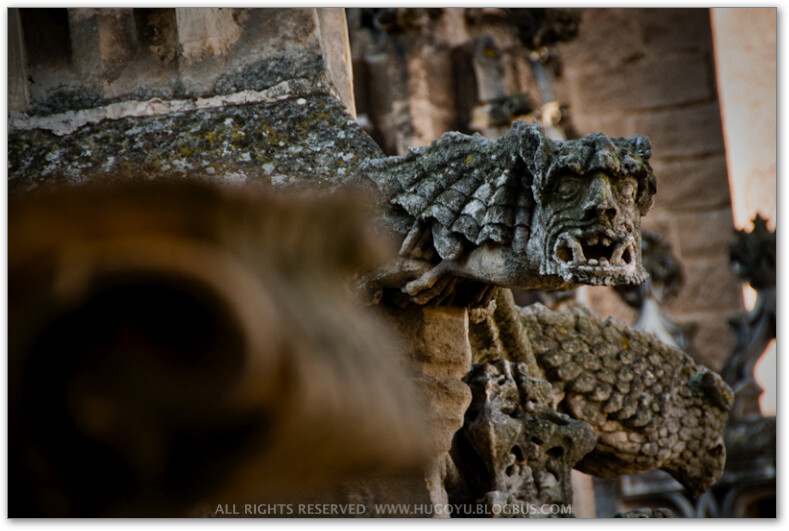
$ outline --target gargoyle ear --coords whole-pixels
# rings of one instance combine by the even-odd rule
[[[545,136],[542,126],[538,123],[529,124],[524,121],[517,121],[512,124],[510,131],[506,134],[512,139],[511,149],[513,150],[513,155],[517,154],[525,162],[530,173],[539,179],[540,174],[547,168],[555,152],[555,147],[553,142],[549,138]]]
[[[637,135],[631,139],[631,144],[634,150],[646,161],[651,157],[652,152],[652,148],[650,140],[646,137],[642,135]]]

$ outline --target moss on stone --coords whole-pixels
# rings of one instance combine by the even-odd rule
[[[15,130],[9,134],[9,190],[11,194],[20,193],[46,183],[75,184],[96,180],[103,181],[177,175],[193,178],[224,179],[223,174],[232,174],[234,180],[273,182],[279,185],[308,181],[331,185],[347,178],[362,160],[383,156],[380,149],[358,126],[334,96],[319,92],[311,94],[298,94],[283,101],[219,107],[150,117],[133,117],[85,125],[70,135],[58,136],[43,130]]]

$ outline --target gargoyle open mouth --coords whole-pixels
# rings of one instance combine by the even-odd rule
[[[636,258],[635,249],[635,239],[630,235],[618,235],[610,229],[593,229],[582,232],[580,231],[566,232],[559,236],[554,246],[554,255],[559,264],[571,269],[604,269],[610,271],[629,269],[635,265]]]

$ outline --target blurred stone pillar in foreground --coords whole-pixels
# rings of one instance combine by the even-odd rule
[[[339,494],[336,483],[396,472],[423,483],[426,431],[420,421],[423,408],[401,370],[406,353],[384,323],[364,331],[370,315],[348,298],[345,281],[360,267],[352,262],[383,243],[366,232],[371,223],[347,203],[310,203],[279,189],[276,200],[259,190],[302,184],[330,187],[342,184],[357,163],[382,153],[354,122],[344,11],[313,9],[22,9],[11,14],[11,72],[15,86],[9,117],[9,196],[14,216],[9,222],[10,321],[14,330],[9,337],[12,408],[10,415],[12,516],[187,516],[201,500],[210,516],[234,504],[320,499]],[[127,188],[151,180],[151,187]]]
[[[9,205],[9,516],[14,517],[148,517],[223,516],[234,506],[241,517],[261,515],[243,507],[327,497],[343,483],[394,475],[420,478],[427,463],[429,439],[415,387],[399,360],[407,356],[405,344],[391,327],[350,297],[346,285],[352,271],[373,267],[389,257],[386,245],[365,231],[368,221],[359,202],[347,197],[313,200],[274,197],[259,192],[190,182],[164,181],[106,188],[98,186],[28,196]],[[262,516],[304,516],[280,510]]]

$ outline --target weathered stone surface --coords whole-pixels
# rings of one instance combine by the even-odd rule
[[[614,518],[675,518],[677,517],[675,513],[669,509],[665,508],[651,509],[653,508],[639,508],[623,513],[619,513],[614,516]]]
[[[501,60],[501,51],[497,47],[493,37],[489,35],[483,35],[472,40],[473,51],[472,56],[472,67],[475,73],[477,96],[479,102],[487,102],[505,98],[508,94],[504,80],[504,67]]]
[[[471,399],[470,391],[461,381],[471,365],[471,350],[468,337],[468,316],[465,308],[451,307],[410,307],[402,309],[384,306],[383,310],[388,317],[410,342],[409,365],[418,378],[419,388],[425,399],[432,422],[433,431],[430,435],[436,457],[449,450],[453,434],[462,427],[464,413]]]
[[[712,97],[712,72],[709,57],[692,54],[681,54],[655,57],[615,66],[606,71],[592,70],[572,74],[567,77],[571,86],[573,101],[582,108],[588,108],[594,112],[609,110],[618,110],[631,111],[702,102]],[[615,83],[610,80],[612,72],[627,79],[628,83]]]
[[[673,212],[666,207],[668,206],[664,204],[659,206],[656,205],[647,217],[642,220],[642,230],[647,230],[662,235],[674,243],[678,240],[676,233],[679,229],[674,223]]]
[[[448,60],[450,52],[445,46],[428,45],[423,46],[418,55],[413,55],[407,63],[408,77],[408,86],[410,113],[414,131],[413,146],[425,145],[445,132],[457,129],[455,89],[453,82],[452,62]]]
[[[538,304],[518,310],[522,321],[522,330],[539,365],[538,369],[529,369],[528,373],[552,382],[557,392],[553,408],[592,425],[599,437],[596,449],[578,464],[579,470],[603,476],[633,473],[663,467],[694,492],[703,492],[721,475],[725,459],[721,436],[732,401],[732,392],[721,379],[680,351],[668,346],[649,334],[630,329],[624,322],[614,319],[604,319],[581,307],[554,313]],[[473,345],[482,345],[484,337],[492,337],[495,349],[474,347],[474,360],[520,359],[519,348],[512,348],[513,340],[501,341],[498,324],[502,317],[495,312],[471,328]],[[489,329],[496,333],[475,335]]]
[[[557,327],[564,328],[570,313],[577,322],[590,321],[580,329],[577,324],[570,333],[587,344],[585,349],[555,362],[555,350],[541,351],[535,348],[536,359],[546,370],[546,376],[562,393],[562,409],[573,417],[591,423],[598,435],[598,441],[594,451],[584,458],[577,466],[580,471],[604,477],[641,472],[657,468],[665,469],[698,496],[719,478],[726,462],[722,434],[733,399],[732,391],[718,375],[698,365],[687,355],[662,343],[652,335],[630,329],[622,322],[610,319],[604,320],[583,308],[554,312],[536,304],[520,311],[528,333],[550,336]],[[583,366],[586,362],[581,358],[587,351],[598,357],[602,365],[599,369],[579,371],[575,359]],[[602,338],[595,334],[588,338],[581,331],[587,328],[602,329]]]
[[[403,308],[383,306],[384,313],[409,342],[409,349],[405,362],[414,376],[415,385],[425,408],[427,427],[425,437],[429,442],[431,465],[424,473],[424,482],[409,493],[388,492],[392,497],[377,497],[376,502],[403,503],[403,500],[419,491],[433,504],[444,504],[447,500],[445,481],[448,475],[452,475],[454,465],[449,455],[454,434],[463,427],[465,413],[471,401],[471,391],[462,380],[471,365],[471,349],[469,341],[468,313],[466,308],[455,307],[415,306]]]
[[[523,363],[532,377],[542,377],[542,370],[537,363],[533,353],[533,348],[530,336],[524,329],[515,302],[512,291],[505,289],[497,289],[495,295],[495,299],[491,301],[492,309],[474,309],[469,312],[477,315],[477,319],[471,320],[469,331],[469,337],[472,350],[472,362],[478,364],[503,359]],[[542,347],[546,349],[554,347],[559,344],[549,338],[543,338]]]
[[[91,8],[81,9],[77,8],[68,10],[68,24],[73,64],[78,76],[86,79],[80,85],[68,84],[69,78],[63,79],[63,85],[72,85],[68,88],[75,93],[84,92],[94,96],[103,93],[102,81],[114,82],[135,50],[133,17],[130,9],[99,9]],[[62,86],[55,88],[55,94],[47,94],[48,102],[41,102],[42,98],[41,93],[46,85],[42,82],[34,91],[34,108],[42,108],[45,112],[51,109],[52,101],[66,99],[67,89]],[[87,98],[78,98],[75,102],[83,106]],[[117,65],[112,64],[117,60]]]
[[[355,123],[342,104],[319,86],[305,80],[293,80],[261,94],[260,102],[241,105],[219,105],[200,109],[184,104],[188,110],[151,116],[130,117],[84,125],[70,135],[58,136],[42,129],[12,130],[9,136],[9,190],[12,195],[32,189],[42,184],[79,184],[96,181],[105,183],[130,179],[150,179],[167,176],[239,182],[257,182],[289,185],[307,182],[311,184],[336,184],[344,181],[362,160],[381,155],[379,148]]]
[[[577,10],[532,8],[525,9],[479,9],[469,8],[419,9],[349,9],[348,14],[355,59],[362,70],[376,71],[357,87],[364,97],[372,133],[388,154],[405,154],[408,148],[427,144],[446,131],[479,132],[493,139],[501,136],[512,121],[532,112],[521,108],[512,113],[493,111],[489,117],[484,106],[517,99],[527,94],[532,101],[540,101],[541,86],[560,69],[552,48],[556,41],[571,38],[577,29]],[[562,137],[567,126],[563,116],[552,124]],[[532,53],[540,55],[539,63],[529,60]],[[544,92],[545,101],[556,102]],[[397,108],[390,106],[390,101],[397,101]],[[381,69],[383,60],[390,64]],[[392,72],[382,75],[389,68]]]
[[[701,8],[655,8],[634,10],[641,28],[645,46],[653,53],[693,49],[691,50],[711,51],[712,45],[710,22],[710,10]]]
[[[570,108],[573,118],[573,123],[576,129],[584,133],[588,133],[596,131],[604,131],[611,136],[633,136],[632,127],[632,120],[630,116],[618,113],[595,114],[593,109],[584,109],[584,113],[580,109]]]
[[[449,133],[425,148],[411,151],[408,155],[364,162],[360,169],[361,176],[375,184],[380,195],[386,225],[394,232],[405,235],[401,250],[402,266],[391,271],[391,280],[382,274],[373,279],[374,289],[399,288],[418,304],[451,302],[464,282],[481,283],[483,293],[489,284],[529,289],[565,289],[582,283],[591,284],[639,283],[645,278],[640,262],[639,218],[649,210],[656,185],[648,162],[651,152],[649,141],[643,137],[610,139],[599,132],[578,140],[554,141],[547,138],[539,127],[516,121],[508,133],[496,142],[483,137]],[[417,270],[420,264],[429,270],[403,284],[406,271]],[[455,304],[484,304],[483,295],[471,295],[472,299]]]
[[[205,95],[258,89],[283,80],[257,102],[243,101],[200,109],[190,107],[164,116],[134,117],[83,127],[67,139],[38,131],[14,133],[13,192],[25,191],[44,181],[59,183],[123,179],[141,172],[147,177],[188,175],[200,179],[283,185],[341,185],[369,158],[389,182],[382,185],[391,228],[406,236],[405,255],[421,263],[396,271],[395,289],[415,280],[412,291],[426,288],[429,296],[415,301],[474,305],[471,331],[465,307],[411,306],[405,298],[383,300],[391,318],[411,335],[414,378],[427,405],[434,460],[423,480],[407,477],[383,494],[375,492],[387,479],[353,491],[368,507],[380,496],[398,501],[446,503],[445,488],[455,473],[446,455],[453,434],[462,426],[470,391],[459,379],[469,368],[471,356],[492,362],[474,385],[485,389],[485,412],[466,424],[480,459],[489,461],[486,472],[465,472],[473,485],[455,485],[454,495],[481,498],[486,503],[530,503],[532,499],[569,500],[568,468],[581,456],[582,444],[575,447],[565,438],[587,439],[588,425],[555,412],[562,395],[536,377],[550,378],[564,394],[562,408],[598,427],[615,468],[624,456],[634,468],[655,466],[685,450],[698,452],[712,446],[695,407],[679,430],[658,430],[659,437],[648,439],[641,428],[665,412],[660,397],[666,385],[675,384],[664,350],[636,356],[653,344],[633,337],[620,323],[601,323],[572,314],[559,314],[548,323],[522,322],[514,309],[502,305],[489,283],[511,285],[511,274],[535,232],[567,214],[567,206],[598,217],[600,227],[545,238],[544,255],[559,254],[595,268],[600,247],[612,248],[606,229],[620,226],[635,239],[616,242],[636,260],[639,215],[646,211],[654,186],[648,164],[649,148],[642,138],[610,140],[601,135],[566,143],[538,142],[539,149],[517,141],[498,151],[477,138],[452,135],[431,154],[430,147],[393,163],[382,160],[380,150],[357,128],[332,96],[348,78],[331,78],[332,64],[348,64],[335,40],[321,28],[325,20],[309,16],[298,22],[299,30],[318,25],[311,34],[288,33],[289,23],[265,30],[284,39],[283,51],[246,41],[243,34],[249,23],[272,24],[240,10],[216,9],[210,17],[176,11],[183,62],[180,82]],[[652,102],[642,105],[629,93],[618,94],[633,109],[699,101],[711,85],[708,71],[691,69],[698,56],[685,53],[654,59],[644,56],[642,42],[615,49],[602,61],[632,60],[622,69],[627,75],[648,74],[648,84],[635,88]],[[401,134],[395,143],[398,151],[411,139],[429,135],[435,120],[416,121],[408,112],[438,113],[452,92],[446,83],[432,93],[429,73],[440,71],[429,61],[393,67],[383,59],[378,77],[424,97],[422,107],[386,91],[388,124]],[[49,99],[50,108],[128,97],[123,84],[133,74],[123,53],[102,72],[118,81],[112,89]],[[497,247],[501,242],[523,251],[516,259],[483,253],[464,265],[470,247]],[[142,43],[142,54],[155,55],[161,66],[174,59],[167,38],[158,43]],[[151,84],[134,94],[186,95],[184,86]],[[626,14],[617,30],[621,43],[644,38]],[[661,79],[649,69],[654,63],[670,70],[668,90],[654,88]],[[691,397],[703,405],[718,388],[701,385]],[[628,134],[637,120],[614,115],[611,121]],[[444,291],[462,291],[469,275],[466,297],[444,298]],[[565,171],[586,175],[545,184]],[[583,275],[581,281],[596,283],[606,270]],[[515,75],[507,57],[501,76],[511,78]],[[668,448],[660,443],[674,436],[685,440]],[[593,97],[610,98],[612,93],[606,85]],[[346,315],[337,311],[326,322],[339,323]],[[517,389],[495,394],[494,383]],[[533,268],[535,278],[557,273]],[[639,174],[631,189],[623,180]],[[695,489],[707,481],[690,477]],[[689,75],[693,90],[682,90]],[[695,466],[698,456],[682,455]],[[147,102],[156,108],[173,102]],[[575,70],[576,81],[589,73]],[[541,353],[539,367],[531,348]],[[401,185],[392,196],[388,185]],[[493,433],[497,444],[485,446]],[[260,59],[259,52],[279,59]],[[634,36],[621,30],[634,26]],[[524,187],[524,174],[534,179]],[[292,10],[297,18],[308,10]],[[655,398],[647,405],[639,397]]]
[[[586,288],[586,293],[588,297],[589,307],[594,309],[599,315],[615,317],[624,321],[634,323],[637,313],[623,301],[613,293],[611,289],[607,287],[590,286]]]
[[[352,116],[356,117],[355,99],[353,87],[353,76],[351,52],[346,17],[344,8],[316,8],[320,34],[320,44],[328,81],[335,90],[338,97],[344,104]]]
[[[724,148],[719,108],[717,102],[691,107],[652,112],[636,115],[634,119],[634,128],[649,136],[653,143],[654,150],[660,153],[662,157],[697,156],[722,153]]]
[[[715,261],[715,257],[709,257],[693,260],[689,259],[683,261],[686,281],[685,286],[678,296],[670,301],[667,306],[668,310],[675,315],[680,316],[684,313],[701,312],[711,308],[728,309],[728,313],[735,313],[742,308],[742,294],[738,281],[726,264],[720,260],[726,257],[719,255],[719,259]]]
[[[722,153],[703,158],[667,161],[657,158],[652,165],[656,175],[660,175],[660,185],[655,201],[655,209],[668,208],[675,210],[718,208],[731,205],[727,170],[725,157]],[[715,228],[714,234],[721,233],[720,228]]]
[[[227,54],[241,37],[242,30],[237,21],[238,15],[233,9],[221,8],[212,8],[196,9],[180,8],[176,10],[178,37],[182,58],[187,64],[199,61],[207,57]],[[301,12],[295,16],[302,16]]]
[[[28,61],[24,46],[19,8],[9,8],[8,13],[8,110],[13,111],[20,111],[26,109],[30,99],[30,89],[27,78],[28,74]]]
[[[370,79],[370,98],[375,104],[371,111],[373,120],[383,134],[384,140],[381,145],[386,153],[392,154],[405,152],[412,144],[413,127],[410,122],[410,115],[408,111],[407,96],[408,87],[407,80],[407,66],[393,58],[394,48],[383,50],[379,53],[368,56],[366,64]]]
[[[345,24],[343,10],[296,8],[271,9],[179,8],[142,10],[94,9],[69,9],[69,25],[72,56],[69,62],[51,64],[37,71],[38,80],[30,85],[33,103],[27,112],[46,114],[87,108],[125,100],[171,99],[229,94],[243,90],[264,90],[288,79],[310,77],[336,87],[336,93],[352,113],[354,108],[347,65],[348,43],[335,35],[343,31]],[[36,32],[32,26],[24,31]]]
[[[678,252],[688,260],[694,257],[707,258],[719,257],[725,260],[725,254],[720,251],[733,241],[734,231],[721,230],[725,227],[733,227],[732,212],[730,208],[720,208],[715,210],[688,212],[678,212],[673,215],[676,225],[685,229],[678,231],[679,239]]]
[[[730,197],[719,111],[711,59],[710,9],[584,9],[579,35],[573,42],[558,45],[564,67],[564,76],[556,81],[557,95],[569,104],[573,123],[581,134],[598,130],[610,135],[646,134],[653,143],[654,153],[651,164],[659,179],[654,209],[642,221],[642,229],[658,232],[671,243],[681,261],[700,259],[695,255],[686,256],[679,248],[679,234],[690,230],[687,225],[680,225],[673,215],[696,209],[706,210],[729,207]],[[606,71],[605,84],[622,87],[642,86],[641,81],[632,75],[639,65],[658,61],[668,65],[672,59],[693,57],[707,63],[700,65],[708,74],[691,73],[691,78],[704,86],[689,88],[688,94],[709,94],[709,98],[691,103],[678,103],[650,111],[652,103],[643,100],[641,111],[618,106],[613,100],[605,113],[581,103],[576,98],[591,97],[580,84],[570,87],[573,77]],[[647,92],[632,91],[645,99],[648,93],[659,100],[666,94],[671,94],[677,82],[670,71],[661,71],[657,77],[649,74],[654,86]],[[731,310],[695,299],[693,314],[717,315],[719,322],[724,323],[731,315]],[[610,311],[616,302],[599,303],[605,296],[591,303],[591,308],[602,313]],[[730,222],[714,229],[711,240],[731,231]],[[691,314],[676,304],[671,309],[673,316],[689,318]],[[713,330],[703,330],[711,321],[705,320],[697,332],[711,338]],[[718,257],[727,251],[723,244],[714,253]],[[721,346],[726,353],[732,350],[733,343]],[[633,95],[625,95],[628,106]],[[618,317],[627,318],[626,313],[615,313]]]
[[[694,323],[677,322],[664,308],[664,304],[680,290],[684,281],[681,265],[666,240],[656,233],[644,231],[642,235],[642,261],[650,276],[643,284],[636,286],[616,286],[615,291],[627,304],[638,310],[638,316],[634,325],[635,329],[652,334],[665,343],[693,356],[695,352],[691,341],[696,327]]]
[[[456,484],[448,486],[450,501],[479,507],[476,513],[505,517],[530,517],[572,516],[563,512],[559,514],[543,513],[531,507],[546,504],[561,504],[568,507],[572,500],[570,468],[594,447],[596,436],[590,425],[556,412],[554,393],[548,382],[530,377],[525,364],[500,360],[474,366],[465,379],[474,394],[462,432],[457,433],[452,451],[460,476]]]
[[[633,15],[633,9],[583,9],[579,31],[579,35],[577,39],[568,43],[560,43],[557,47],[561,56],[567,60],[568,64],[589,63],[612,63],[628,61],[643,56],[646,52],[642,42],[642,34],[637,20]]]

